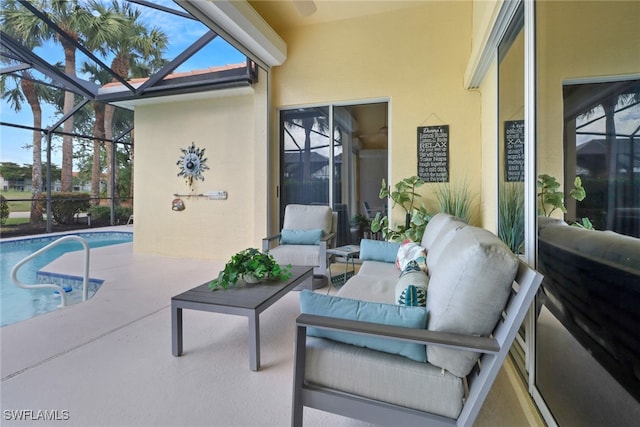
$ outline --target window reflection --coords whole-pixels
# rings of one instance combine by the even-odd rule
[[[571,176],[580,176],[587,195],[582,202],[572,203],[566,218],[571,221],[588,218],[596,230],[610,230],[640,238],[640,80],[619,82],[567,85],[563,89],[565,108],[565,118],[566,182],[571,182]]]

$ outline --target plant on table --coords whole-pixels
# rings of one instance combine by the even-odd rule
[[[279,265],[275,260],[272,255],[267,252],[262,252],[254,248],[248,248],[233,255],[230,260],[219,274],[209,285],[210,290],[215,290],[220,287],[225,289],[241,280],[253,280],[247,278],[252,278],[256,281],[269,280],[288,280],[291,276],[291,265],[283,266]]]

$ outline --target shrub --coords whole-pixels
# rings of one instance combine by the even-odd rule
[[[110,219],[110,214],[111,210],[109,206],[92,206],[89,210],[88,214],[89,213],[91,214],[92,220],[99,221],[106,220],[104,221],[109,221]]]
[[[111,209],[109,206],[94,206],[89,209],[89,213],[91,214],[92,220],[97,221],[110,221]],[[127,223],[129,216],[133,213],[132,208],[128,207],[121,206],[117,206],[114,211],[115,215],[115,223]]]
[[[8,203],[6,199],[3,195],[0,195],[0,224],[4,226],[9,216],[9,207]]]
[[[131,207],[117,206],[115,209],[115,217],[116,223],[126,223],[131,215],[133,214],[133,210]]]
[[[88,211],[90,207],[90,194],[83,192],[53,192],[52,195],[51,213],[54,221],[59,224],[72,224],[75,220],[77,214]],[[46,209],[46,193],[40,193],[38,196],[39,204],[43,210]]]

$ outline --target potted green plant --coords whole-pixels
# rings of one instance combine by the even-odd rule
[[[414,176],[404,179],[395,184],[392,192],[383,178],[379,195],[380,199],[390,198],[393,202],[393,207],[400,205],[405,213],[405,225],[400,225],[390,226],[388,216],[383,216],[378,212],[371,223],[371,230],[376,233],[381,232],[385,240],[402,241],[407,238],[416,241],[420,241],[425,228],[432,215],[428,213],[424,207],[415,208],[415,199],[422,196],[414,191],[425,183],[419,176]]]
[[[364,236],[364,232],[370,227],[371,221],[365,216],[360,214],[356,214],[352,219],[352,225],[357,235],[358,239],[360,239]]]
[[[545,174],[538,175],[537,185],[539,190],[537,195],[539,199],[539,210],[542,215],[548,217],[557,209],[561,210],[564,213],[568,213],[564,203],[564,191],[559,191],[560,184],[555,177]],[[576,176],[573,188],[569,191],[569,195],[578,201],[582,201],[586,196],[586,192],[582,185],[581,177]],[[593,227],[588,218],[583,218],[580,222],[572,224],[581,228],[592,229]]]
[[[291,265],[283,266],[279,265],[272,256],[267,252],[262,252],[254,248],[248,248],[233,255],[230,260],[219,274],[209,285],[210,290],[215,290],[220,287],[225,289],[241,280],[247,283],[258,283],[264,280],[287,280],[291,275]]]
[[[460,183],[443,183],[438,185],[435,190],[435,194],[438,201],[440,212],[447,213],[463,220],[467,223],[471,224],[471,204],[474,197],[470,194],[468,181],[466,179]]]

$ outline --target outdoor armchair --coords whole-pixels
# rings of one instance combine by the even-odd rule
[[[314,275],[326,278],[327,270],[327,255],[326,250],[334,246],[335,242],[337,226],[337,215],[329,206],[319,205],[309,205],[291,204],[286,206],[282,229],[280,233],[263,239],[263,251],[268,251],[275,258],[278,263],[314,267]]]

